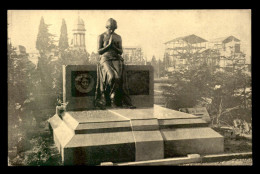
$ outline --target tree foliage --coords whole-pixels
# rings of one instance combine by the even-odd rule
[[[175,71],[170,75],[171,83],[167,86],[163,86],[164,95],[167,99],[167,107],[177,110],[181,108],[197,107],[198,106],[207,108],[212,118],[212,124],[220,124],[220,121],[224,121],[231,124],[234,118],[239,118],[250,121],[251,117],[251,77],[243,69],[239,69],[232,71],[221,70],[217,67],[212,66],[212,60],[216,57],[218,53],[209,52],[201,54],[198,52],[192,52],[189,50],[179,55],[186,60],[186,65],[177,71]]]
[[[35,86],[35,82],[34,80],[36,69],[35,71],[35,66],[28,58],[28,54],[16,52],[16,48],[10,43],[8,46],[8,131],[13,133],[8,135],[9,140],[8,143],[8,148],[12,148],[16,146],[20,137],[26,136],[26,132],[30,129],[31,122],[28,120],[33,120],[32,116],[33,112],[32,110],[35,106],[33,95],[33,90]]]
[[[40,53],[48,51],[51,51],[55,46],[53,42],[53,39],[54,35],[50,34],[48,29],[49,25],[47,24],[45,24],[44,19],[45,18],[41,17],[38,33],[36,42],[36,46],[37,50],[39,50]]]
[[[18,154],[17,159],[19,164],[19,156],[32,147],[26,147],[31,143],[27,142],[35,135],[35,131],[45,131],[47,120],[50,116],[49,111],[45,109],[45,104],[53,103],[52,109],[55,109],[55,101],[58,96],[62,99],[62,65],[75,64],[88,64],[89,54],[84,50],[76,50],[72,48],[68,48],[67,39],[66,23],[63,19],[61,30],[59,46],[54,45],[54,36],[48,30],[49,25],[45,24],[44,20],[42,17],[39,26],[39,32],[37,36],[36,47],[39,52],[38,62],[36,67],[28,58],[29,55],[25,53],[21,54],[11,44],[8,44],[8,127],[9,131],[8,138],[9,138],[8,145],[9,151],[16,147]],[[21,163],[27,160],[26,165],[44,165],[50,162],[49,157],[50,154],[46,148],[40,145],[40,147],[30,154],[23,157]]]
[[[67,27],[65,19],[62,19],[62,24],[60,32],[59,45],[59,50],[63,51],[69,47],[68,39],[67,28]]]
[[[100,55],[97,53],[92,52],[90,55],[89,59],[89,63],[91,64],[95,64],[95,66],[98,62],[100,58]]]

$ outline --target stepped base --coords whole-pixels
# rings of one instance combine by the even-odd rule
[[[75,111],[65,112],[61,119],[57,114],[48,120],[53,132],[54,141],[61,154],[64,165],[98,165],[103,162],[111,162],[115,163],[122,162],[153,160],[179,156],[185,156],[190,153],[207,154],[222,153],[224,150],[224,141],[223,137],[209,127],[207,123],[198,116],[163,108],[154,104],[154,108],[122,109],[101,110],[87,111]]]

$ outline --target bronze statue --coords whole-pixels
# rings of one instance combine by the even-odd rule
[[[117,107],[121,106],[131,108],[136,108],[132,104],[130,98],[128,94],[128,90],[125,72],[124,69],[124,61],[121,55],[123,53],[121,36],[114,32],[117,27],[117,23],[114,19],[110,18],[106,24],[107,31],[102,34],[98,36],[98,52],[100,56],[100,61],[97,67],[97,81],[95,101],[96,106],[102,109],[106,106]]]

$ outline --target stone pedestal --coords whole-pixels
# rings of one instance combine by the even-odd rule
[[[130,121],[127,119],[113,114],[107,111],[85,111],[79,112],[66,112],[64,116],[60,119],[57,115],[54,115],[49,121],[53,129],[53,134],[55,143],[61,153],[62,159],[65,165],[79,165],[83,164],[88,165],[97,165],[102,162],[113,161],[111,162],[131,161],[135,161],[135,143],[133,135],[131,129]]]
[[[66,109],[68,111],[87,110],[91,110],[95,109],[94,105],[95,89],[96,89],[97,69],[96,65],[63,65],[63,101],[64,103],[68,102]],[[126,65],[125,68],[128,83],[129,93],[132,100],[132,105],[140,107],[153,107],[154,101],[153,71],[153,67],[149,65]],[[78,79],[82,76],[87,77],[88,81],[88,89],[82,89],[78,83]]]
[[[185,113],[164,108],[155,105],[153,108],[125,109],[111,109],[100,111],[67,111],[61,118],[55,115],[48,121],[53,129],[53,135],[55,143],[60,152],[65,165],[98,165],[103,162],[111,162],[116,163],[121,162],[140,161],[160,159],[181,156],[185,156],[192,153],[201,154],[209,154],[220,153],[224,151],[224,140],[222,136],[207,126],[207,122],[201,119],[201,117],[192,115]]]
[[[98,165],[109,162],[117,163],[124,162],[154,160],[180,156],[185,156],[190,153],[203,154],[207,154],[220,153],[224,151],[224,141],[223,137],[213,130],[208,127],[208,123],[203,120],[201,116],[196,116],[186,113],[167,109],[153,104],[154,95],[153,86],[153,72],[152,66],[126,66],[127,79],[129,86],[129,93],[132,100],[137,109],[120,109],[94,110],[94,98],[96,82],[96,66],[90,65],[68,65],[63,67],[63,103],[69,102],[66,106],[66,111],[61,114],[59,112],[49,119],[50,127],[52,130],[54,141],[61,154],[64,165]],[[81,88],[79,81],[84,78],[88,80],[88,85]]]

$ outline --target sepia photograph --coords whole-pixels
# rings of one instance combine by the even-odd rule
[[[252,122],[251,33],[251,9],[205,9],[109,10],[78,10],[7,10],[8,116],[8,166],[152,166],[253,166],[252,147]]]

